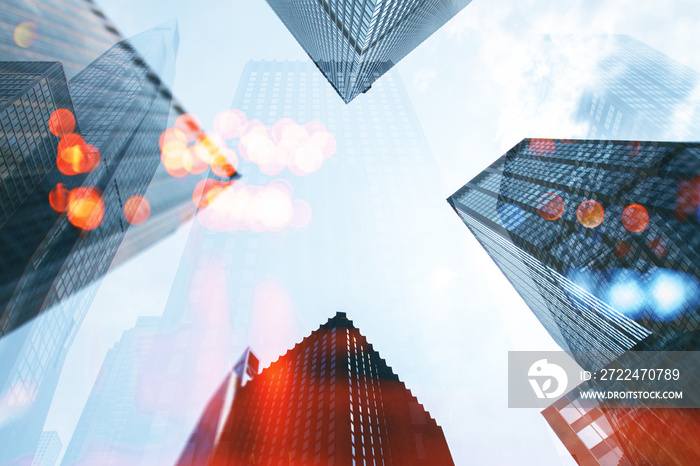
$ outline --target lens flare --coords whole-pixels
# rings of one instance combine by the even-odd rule
[[[61,108],[54,111],[51,115],[49,121],[49,129],[52,134],[58,137],[62,137],[74,131],[75,129],[75,118],[73,114],[70,110]]]
[[[200,119],[195,115],[191,113],[186,113],[179,116],[175,121],[174,128],[184,133],[188,142],[192,142],[195,141],[202,131],[202,125]]]
[[[61,214],[65,213],[67,207],[68,199],[68,191],[63,183],[58,183],[51,191],[49,194],[49,204],[57,213]]]
[[[637,233],[644,231],[649,226],[649,214],[644,206],[637,204],[632,204],[625,208],[622,213],[622,222],[624,227],[630,232]]]
[[[20,23],[15,27],[13,36],[15,41],[16,45],[22,48],[28,48],[32,46],[35,42],[38,37],[38,27],[36,23],[29,21],[25,21]]]
[[[215,117],[213,126],[215,131],[225,139],[232,139],[239,138],[247,121],[245,114],[241,111],[236,109],[230,109],[221,112]]]
[[[546,220],[553,221],[562,217],[565,208],[563,200],[559,195],[552,193],[544,193],[539,199],[537,205],[537,209],[540,216]]]
[[[603,222],[605,213],[604,209],[601,204],[594,200],[585,200],[578,207],[576,214],[578,220],[585,228],[596,228]]]
[[[93,230],[101,224],[104,217],[104,206],[100,190],[91,186],[79,187],[72,190],[68,193],[67,212],[68,221],[75,226],[84,230]]]
[[[554,154],[556,150],[556,143],[551,139],[531,139],[528,144],[528,148],[531,153],[537,156],[542,156]]]
[[[144,195],[134,195],[127,199],[127,200],[124,204],[123,211],[126,221],[133,225],[140,225],[146,222],[150,216],[151,208],[149,201]]]

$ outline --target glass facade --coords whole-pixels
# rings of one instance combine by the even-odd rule
[[[437,1],[415,0],[301,0],[290,2],[283,0],[267,0],[271,7],[346,103],[361,93],[367,92],[373,83],[468,4],[471,0],[443,0]]]
[[[177,26],[167,24],[132,38],[134,44],[142,43],[141,53],[136,52],[131,42],[124,41],[117,44],[70,80],[69,85],[75,114],[81,136],[100,150],[101,162],[96,169],[86,174],[70,177],[60,174],[55,164],[57,137],[50,135],[42,148],[53,163],[51,170],[18,210],[2,227],[9,239],[19,237],[27,245],[26,249],[12,248],[23,257],[16,263],[22,268],[11,283],[13,289],[3,315],[3,333],[7,333],[0,347],[2,358],[0,391],[9,395],[11,405],[23,408],[21,417],[0,427],[0,461],[14,461],[32,455],[36,447],[66,355],[97,289],[89,286],[105,274],[128,226],[123,215],[123,204],[130,195],[144,193],[159,163],[158,137],[167,125],[171,105],[169,92],[163,79],[172,78],[177,40]],[[83,231],[71,225],[65,216],[57,216],[49,206],[48,193],[58,182],[65,183],[68,189],[80,186],[93,186],[103,193],[104,219],[94,231]],[[33,219],[30,228],[21,228],[27,215],[39,216],[40,221]],[[150,52],[149,63],[159,66],[157,75],[142,57]],[[21,327],[19,326],[41,313],[42,318]],[[27,391],[32,402],[27,405]],[[21,429],[14,423],[22,421]]]
[[[442,430],[347,317],[340,312],[274,362],[236,392],[231,410],[208,464],[281,464],[285,462],[336,465],[376,464],[454,465]]]
[[[700,237],[697,232],[697,196],[689,198],[686,192],[700,173],[700,147],[696,144],[611,141],[574,141],[525,139],[448,199],[450,203],[558,344],[567,351],[600,351],[600,359],[578,361],[587,370],[601,367],[628,349],[669,349],[687,344],[687,337],[698,331],[698,293]],[[658,299],[672,288],[679,296],[672,303]]]
[[[644,43],[626,35],[600,37],[600,49],[604,50],[595,72],[594,84],[583,93],[576,119],[590,123],[587,139],[601,139],[687,141],[700,141],[700,109],[691,99],[694,91],[700,83],[700,75],[694,70],[675,61]]]

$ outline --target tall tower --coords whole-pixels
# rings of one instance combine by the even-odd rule
[[[590,122],[588,139],[632,140],[700,141],[700,100],[695,92],[700,82],[700,75],[694,70],[673,60],[657,50],[627,35],[593,36],[593,40],[603,52],[596,68],[593,84],[584,91],[576,119]]]
[[[312,214],[306,225],[288,226],[280,231],[235,230],[222,232],[209,230],[202,218],[214,205],[199,213],[190,233],[159,328],[159,343],[149,352],[147,368],[141,372],[141,386],[149,389],[134,391],[131,405],[123,407],[123,415],[116,416],[111,406],[95,407],[96,421],[111,424],[126,422],[133,411],[151,417],[151,432],[135,443],[91,445],[88,437],[83,451],[100,447],[109,452],[124,449],[142,452],[140,464],[173,464],[182,452],[210,398],[232,366],[231,355],[242,353],[247,346],[254,347],[261,361],[270,361],[303,337],[297,329],[302,318],[294,309],[308,309],[302,319],[317,321],[324,318],[313,310],[330,306],[366,309],[376,324],[394,329],[396,321],[435,306],[435,296],[426,291],[426,272],[421,263],[452,264],[440,254],[439,240],[429,232],[436,212],[440,212],[441,177],[398,73],[390,72],[366,98],[349,106],[343,104],[311,63],[280,61],[253,61],[245,67],[232,107],[270,127],[286,117],[300,123],[321,122],[335,138],[338,148],[316,173],[297,175],[286,170],[270,175],[254,162],[241,159],[240,171],[246,175],[237,183],[257,187],[284,185],[293,190],[293,198],[306,201]],[[402,267],[377,267],[368,257]],[[408,344],[415,336],[406,334],[396,338]],[[426,232],[418,241],[417,231]],[[424,364],[413,361],[407,367]],[[338,246],[353,243],[353,248]]]
[[[158,70],[157,76],[129,41],[119,42],[70,81],[74,109],[82,137],[101,152],[101,163],[90,173],[73,177],[62,176],[55,165],[15,214],[2,226],[3,238],[21,237],[28,247],[15,253],[22,256],[18,262],[24,269],[8,301],[3,302],[2,333],[7,334],[38,314],[50,309],[43,318],[1,340],[2,365],[0,391],[10,397],[10,404],[23,405],[17,421],[22,423],[21,429],[14,423],[5,423],[0,429],[0,461],[11,461],[32,454],[36,447],[67,352],[88,309],[96,288],[85,287],[105,274],[128,226],[123,215],[124,204],[128,197],[145,191],[159,163],[158,135],[166,128],[170,109],[170,93],[159,76],[172,76],[177,45],[177,28],[175,24],[166,24],[135,37],[134,43],[143,42],[142,52]],[[69,187],[90,186],[100,190],[104,207],[102,221],[93,231],[82,231],[70,224],[65,216],[57,217],[48,205],[48,193],[58,178]],[[42,220],[22,229],[24,215],[38,215]],[[50,151],[55,142],[36,149]],[[31,387],[31,396],[26,396],[27,387]]]
[[[471,0],[441,0],[437,1],[411,0],[388,1],[384,0],[345,0],[336,2],[321,0],[302,0],[291,3],[283,0],[267,0],[271,7],[346,103],[361,93],[367,92],[374,82],[466,6]]]
[[[557,343],[566,351],[590,351],[578,361],[587,370],[598,369],[629,349],[688,349],[697,346],[698,317],[700,290],[700,236],[697,231],[697,195],[692,194],[700,164],[700,147],[696,144],[593,141],[573,141],[525,139],[449,198],[449,202]]]
[[[442,430],[343,312],[338,312],[335,316],[256,376],[236,393],[231,411],[209,464],[291,464],[306,463],[336,465],[373,464],[454,465]]]

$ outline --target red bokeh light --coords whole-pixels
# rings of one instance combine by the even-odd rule
[[[51,206],[57,213],[61,214],[65,213],[67,207],[68,199],[68,191],[65,187],[63,183],[58,183],[51,191],[49,194],[49,202]]]
[[[632,204],[625,208],[622,213],[622,222],[624,227],[630,232],[637,233],[644,231],[649,226],[649,214],[644,206],[637,204]]]
[[[556,143],[551,139],[531,139],[528,145],[528,148],[530,152],[538,156],[549,155],[554,154],[556,150]]]
[[[585,228],[596,228],[603,222],[605,214],[604,209],[601,204],[594,200],[586,200],[581,203],[578,208],[576,214],[578,220]]]
[[[49,129],[52,134],[58,137],[62,137],[74,131],[75,127],[75,118],[72,112],[67,109],[56,109],[51,115],[49,121]]]
[[[68,221],[75,226],[84,230],[92,230],[96,228],[101,224],[104,217],[104,205],[100,190],[91,186],[79,187],[72,190],[68,193],[67,212]]]
[[[134,195],[127,199],[123,207],[123,211],[126,221],[133,225],[140,225],[146,222],[150,216],[151,208],[149,201],[144,195]]]
[[[565,207],[562,199],[559,195],[552,193],[545,193],[539,198],[537,206],[539,215],[546,220],[551,221],[557,220],[563,215]]]
[[[195,115],[191,113],[186,113],[179,116],[175,121],[174,128],[180,131],[185,135],[188,142],[192,142],[196,140],[199,135],[202,131],[202,125],[200,119]]]

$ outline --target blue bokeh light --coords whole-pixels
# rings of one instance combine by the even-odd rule
[[[655,269],[651,274],[651,278],[648,291],[649,296],[656,319],[660,321],[670,321],[680,317],[683,311],[694,305],[697,305],[698,297],[700,294],[700,285],[695,277],[678,271],[666,269]]]
[[[505,203],[500,206],[498,210],[500,220],[505,229],[511,231],[521,226],[525,219],[525,213],[521,207],[515,204]]]
[[[640,317],[647,304],[647,294],[642,286],[640,278],[636,273],[626,270],[620,270],[613,273],[610,281],[607,287],[606,300],[610,305],[628,317],[635,319]]]

